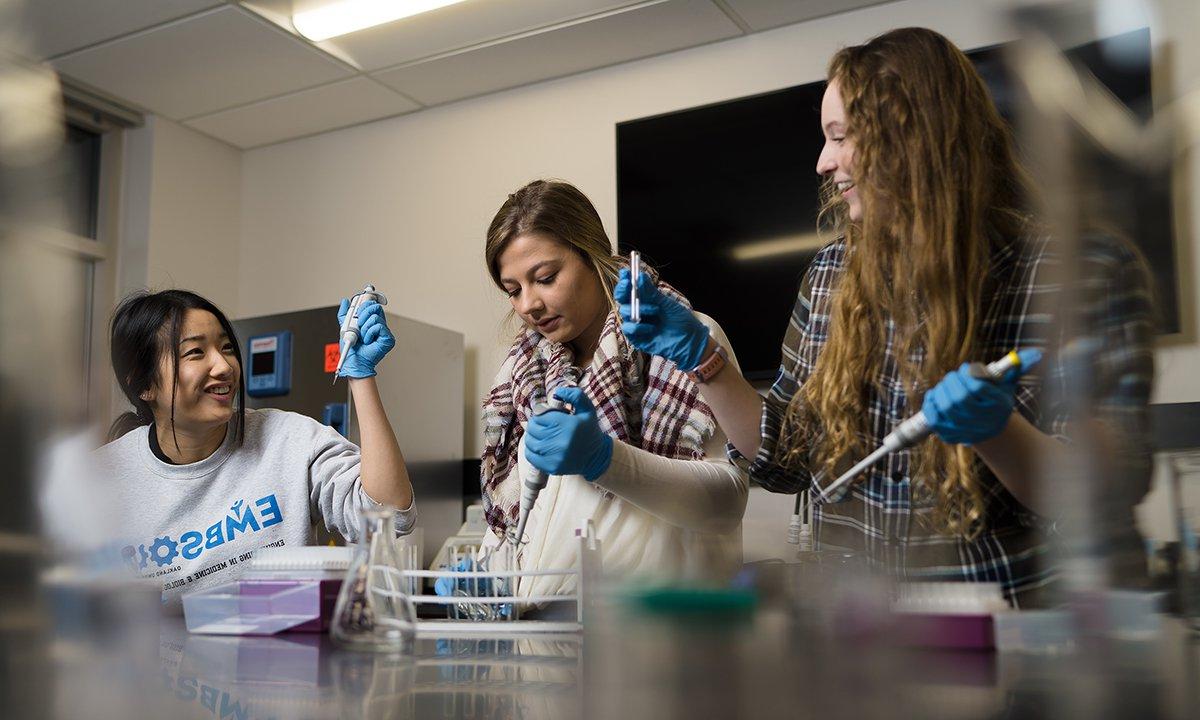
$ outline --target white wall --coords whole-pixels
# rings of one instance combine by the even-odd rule
[[[98,283],[97,292],[113,291],[112,307],[126,294],[141,289],[187,288],[204,295],[232,315],[239,305],[239,284],[242,151],[162,118],[147,116],[145,125],[125,132],[120,144],[121,164],[120,210],[114,245],[116,261],[115,278]],[[100,411],[113,418],[130,408],[109,368],[107,337],[94,341],[94,378],[109,383],[108,397],[97,401]],[[111,307],[97,312],[94,333],[106,333]]]
[[[126,133],[118,281],[119,295],[143,287],[154,289],[174,287],[194,290],[228,311],[235,312],[240,302],[238,265],[240,261],[241,233],[242,151],[163,118],[151,116],[143,126]]]
[[[483,236],[489,219],[509,192],[536,177],[555,176],[574,182],[592,198],[611,234],[616,234],[615,126],[618,122],[777,89],[822,78],[828,58],[838,48],[900,25],[925,25],[941,31],[965,49],[1007,40],[1013,35],[983,3],[913,0],[880,6],[475,99],[393,119],[246,152],[243,160],[242,237],[238,312],[244,316],[327,304],[369,280],[388,292],[396,312],[463,332],[468,345],[466,453],[477,454],[480,448],[476,401],[485,391],[507,345],[498,330],[507,305],[487,278],[482,259]],[[1162,354],[1158,401],[1200,400],[1200,374],[1189,371],[1200,361],[1200,349],[1193,335]],[[1200,61],[1194,43],[1175,48],[1177,67],[1170,70],[1181,88],[1200,73]],[[1193,247],[1180,274],[1193,277],[1196,252]],[[1196,28],[1178,19],[1165,27]],[[1186,296],[1194,319],[1195,293]],[[1200,204],[1193,203],[1194,226]]]

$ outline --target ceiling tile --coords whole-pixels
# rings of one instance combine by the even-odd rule
[[[741,30],[709,0],[672,0],[616,12],[603,17],[470,50],[377,73],[373,76],[424,104],[432,105],[689,47],[738,35]]]
[[[173,119],[185,119],[336,80],[351,75],[352,71],[302,42],[283,33],[248,12],[229,6],[56,59],[52,63],[60,72],[123,99]]]
[[[320,44],[334,46],[366,70],[374,70],[409,62],[520,33],[557,24],[635,3],[630,0],[467,0],[457,4],[337,38]]]
[[[187,125],[244,149],[417,110],[419,105],[368,78],[359,77],[186,121]]]
[[[221,0],[38,0],[25,3],[25,10],[34,31],[34,44],[40,58],[51,57],[223,4]]]
[[[872,5],[880,4],[891,0],[725,0],[727,6],[741,17],[754,32],[848,11]]]

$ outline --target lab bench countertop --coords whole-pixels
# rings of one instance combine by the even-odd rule
[[[1200,639],[1178,620],[1167,617],[1158,639],[1138,642],[1098,641],[1061,655],[1032,655],[983,651],[919,650],[875,642],[868,634],[816,635],[790,614],[769,610],[727,618],[664,616],[601,608],[582,634],[418,638],[411,654],[402,656],[344,651],[325,635],[283,634],[267,637],[189,635],[180,619],[164,618],[157,628],[157,647],[147,647],[141,673],[121,662],[98,663],[81,652],[60,661],[55,701],[59,717],[272,718],[722,718],[812,717],[817,718],[1200,718]]]

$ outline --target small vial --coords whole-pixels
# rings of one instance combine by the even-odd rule
[[[638,295],[638,281],[641,271],[640,253],[637,251],[631,251],[630,256],[631,286],[631,320],[636,323],[640,322],[640,301]]]

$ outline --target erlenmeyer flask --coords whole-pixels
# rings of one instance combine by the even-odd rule
[[[395,544],[394,511],[386,508],[373,508],[363,511],[361,531],[353,560],[338,595],[330,630],[335,641],[344,646],[360,650],[406,652],[411,651],[416,632],[416,612],[413,604],[406,593]]]

